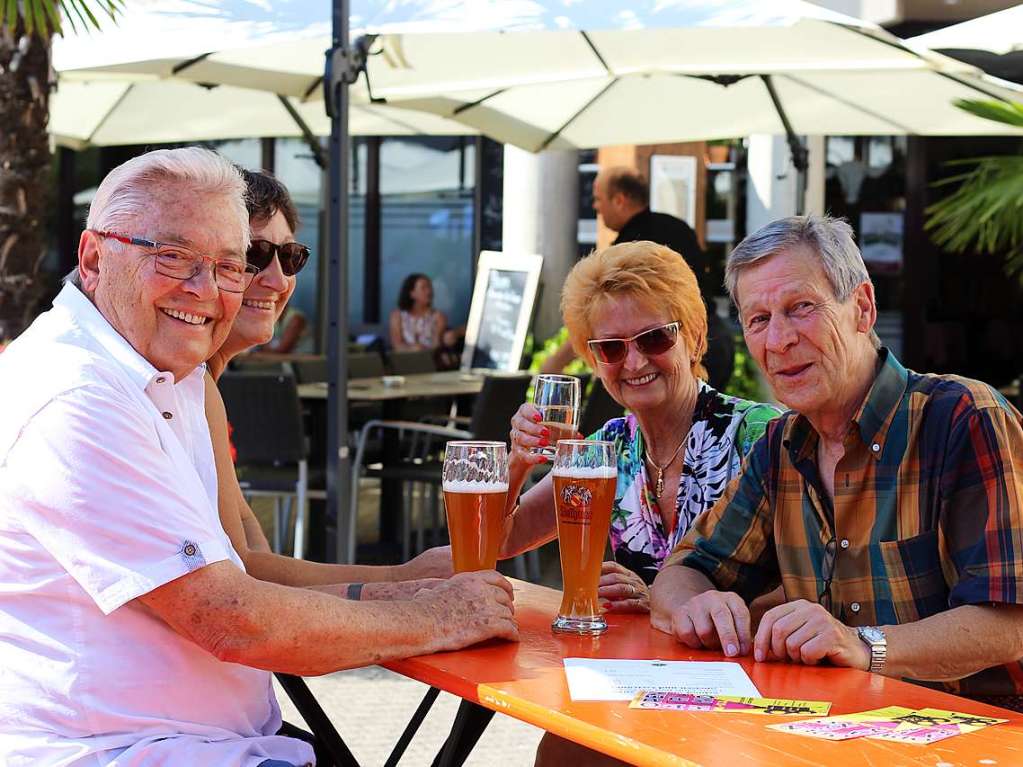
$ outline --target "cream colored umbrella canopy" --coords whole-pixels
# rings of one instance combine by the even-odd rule
[[[936,50],[980,50],[1002,55],[1023,50],[1023,4],[1011,8],[950,26],[922,35],[910,39],[909,43]]]

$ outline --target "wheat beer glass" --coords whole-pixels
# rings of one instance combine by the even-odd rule
[[[452,441],[447,443],[442,475],[442,483],[455,573],[495,569],[503,532],[504,511],[508,487],[507,446],[502,442]]]
[[[555,632],[581,634],[599,634],[608,628],[599,608],[598,588],[616,486],[616,458],[612,442],[582,440],[560,440],[557,445],[552,471],[563,584],[563,598],[558,615],[551,626]]]
[[[572,439],[578,430],[580,395],[580,382],[578,378],[571,376],[542,374],[537,376],[534,386],[533,403],[541,415],[541,425],[547,427],[550,433],[549,446],[533,448],[533,452],[554,458],[556,441],[563,439]]]

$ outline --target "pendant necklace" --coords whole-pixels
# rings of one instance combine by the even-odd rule
[[[644,451],[646,458],[654,467],[657,473],[655,484],[655,490],[656,496],[659,500],[663,490],[664,483],[663,478],[664,471],[674,462],[687,440],[688,432],[687,432],[670,458],[663,466],[656,463],[651,456],[646,443],[644,446]]]

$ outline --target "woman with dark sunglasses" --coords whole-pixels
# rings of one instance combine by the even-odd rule
[[[618,477],[610,533],[614,561],[604,562],[599,593],[608,610],[649,611],[649,587],[667,555],[699,514],[711,506],[738,472],[742,459],[779,411],[772,406],[727,396],[708,386],[701,359],[707,348],[707,316],[695,275],[680,255],[664,246],[644,241],[613,246],[579,261],[566,280],[560,304],[574,350],[589,361],[608,392],[628,413],[605,424],[591,438],[614,441],[618,456]],[[514,515],[501,557],[510,557],[556,538],[555,508],[549,475],[517,500],[519,492],[533,466],[547,459],[529,449],[548,444],[549,437],[533,404],[523,404],[512,420],[508,511]]]
[[[444,547],[430,549],[408,563],[394,567],[332,565],[305,561],[273,554],[258,520],[245,500],[239,486],[232,461],[227,416],[216,382],[231,359],[251,347],[268,341],[295,288],[298,272],[306,262],[308,249],[293,240],[299,222],[297,211],[286,188],[270,174],[241,170],[246,182],[252,244],[247,256],[248,262],[260,268],[243,297],[242,306],[226,341],[207,363],[206,414],[214,449],[218,479],[219,510],[222,524],[250,574],[262,580],[295,586],[320,587],[343,596],[348,593],[346,584],[366,584],[359,590],[362,599],[410,598],[418,589],[434,585],[435,581],[415,580],[451,576],[450,548]]]

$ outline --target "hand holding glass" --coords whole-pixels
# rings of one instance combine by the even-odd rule
[[[563,598],[559,613],[551,628],[556,632],[582,634],[598,634],[606,630],[607,624],[599,608],[598,589],[616,486],[617,465],[613,442],[578,440],[563,440],[558,443],[552,471],[563,584]]]
[[[494,569],[503,536],[504,514],[508,485],[508,470],[507,447],[503,442],[453,441],[447,443],[442,475],[442,481],[452,554],[454,573]]]
[[[578,430],[580,394],[580,382],[577,377],[545,374],[537,376],[534,386],[533,403],[541,414],[541,425],[548,428],[550,446],[533,448],[533,452],[545,455],[549,458],[555,457],[555,447],[558,440],[574,438]]]

